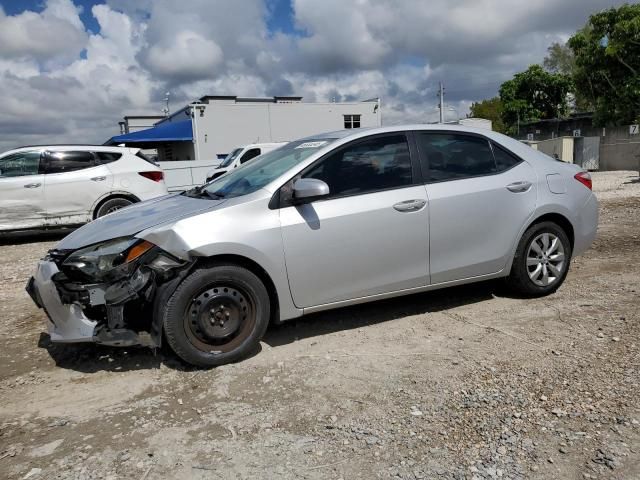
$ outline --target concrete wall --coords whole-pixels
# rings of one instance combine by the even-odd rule
[[[600,170],[640,170],[640,135],[631,135],[629,126],[622,126],[620,127],[606,128],[605,136],[601,138],[600,147]]]
[[[279,103],[267,102],[253,103],[245,102],[213,101],[203,105],[202,116],[196,108],[194,114],[194,142],[197,142],[196,151],[197,158],[201,160],[215,160],[219,154],[227,154],[235,147],[253,143],[288,141],[315,134],[344,128],[344,115],[361,115],[361,128],[381,126],[380,110],[375,108],[378,102],[330,103]]]

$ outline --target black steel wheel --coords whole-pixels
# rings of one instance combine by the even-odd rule
[[[234,265],[220,265],[209,268],[203,268],[196,270],[181,283],[169,300],[164,315],[164,327],[168,342],[177,355],[187,362],[199,366],[213,366],[230,363],[246,356],[255,350],[267,327],[269,320],[269,299],[266,289],[258,277],[248,270]]]

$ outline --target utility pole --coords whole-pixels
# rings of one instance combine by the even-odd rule
[[[439,109],[440,113],[439,122],[440,124],[444,124],[444,94],[445,90],[444,87],[443,82],[439,82]]]
[[[165,95],[164,102],[165,100],[165,106],[162,110],[163,114],[167,117],[169,116],[170,112],[169,102],[170,100],[170,92],[166,92]]]

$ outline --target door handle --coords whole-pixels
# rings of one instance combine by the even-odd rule
[[[394,209],[400,212],[412,212],[421,210],[426,204],[426,200],[418,199],[409,200],[398,203],[393,206]]]
[[[30,184],[26,184],[25,183],[24,188],[37,188],[41,186],[41,183],[31,183]]]
[[[100,181],[104,181],[106,180],[106,176],[98,176],[96,177],[92,177],[90,180],[97,182]]]
[[[508,185],[506,187],[508,190],[514,193],[523,193],[529,191],[532,185],[532,183],[527,181],[518,181],[520,182],[515,182]]]

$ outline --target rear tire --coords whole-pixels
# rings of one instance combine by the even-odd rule
[[[110,198],[100,205],[95,214],[95,218],[99,218],[110,213],[112,213],[120,209],[128,206],[134,203],[132,200],[120,197]]]
[[[539,297],[548,295],[555,292],[563,283],[568,273],[572,252],[572,247],[568,237],[564,230],[555,223],[548,221],[532,225],[523,235],[517,248],[510,274],[507,278],[507,283],[510,289],[521,295],[528,297]]]
[[[173,351],[186,362],[201,367],[219,366],[245,358],[256,350],[269,324],[270,312],[270,304],[268,292],[261,280],[249,270],[235,265],[217,265],[212,267],[197,269],[182,282],[170,298],[164,311],[163,322],[166,338]]]

